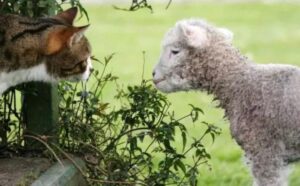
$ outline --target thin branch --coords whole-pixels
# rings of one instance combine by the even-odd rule
[[[29,138],[31,138],[36,140],[43,144],[45,146],[46,146],[47,149],[52,153],[55,158],[61,165],[62,166],[64,167],[63,163],[61,161],[58,157],[54,150],[43,140],[38,137],[30,135],[26,135],[25,133],[24,137]]]
[[[168,5],[167,3],[166,9],[168,9],[172,2],[172,0],[169,0]]]

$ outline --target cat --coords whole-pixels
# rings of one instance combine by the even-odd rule
[[[55,82],[62,80],[87,80],[92,69],[91,58],[91,47],[87,38],[83,35],[89,25],[78,27],[73,26],[73,22],[77,14],[77,9],[76,6],[51,17],[29,18],[11,14],[4,14],[0,15],[0,95],[7,89],[20,83],[32,81]]]

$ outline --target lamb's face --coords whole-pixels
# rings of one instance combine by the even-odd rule
[[[153,81],[156,87],[161,91],[166,93],[194,89],[193,84],[191,81],[191,77],[190,71],[192,67],[192,61],[191,56],[195,56],[195,53],[199,54],[203,51],[208,47],[210,47],[211,43],[221,42],[229,40],[231,41],[232,36],[231,32],[225,29],[214,28],[203,21],[195,20],[184,20],[178,22],[166,35],[163,41],[162,51],[159,62],[154,69],[153,74]]]

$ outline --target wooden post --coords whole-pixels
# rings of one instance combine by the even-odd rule
[[[54,136],[57,134],[58,110],[58,100],[59,102],[58,96],[57,85],[53,85],[44,83],[31,82],[26,84],[26,89],[29,91],[23,95],[23,115],[27,133],[33,135],[39,135]],[[41,149],[45,148],[44,145],[39,142],[32,139],[26,139],[25,143],[27,148],[34,149]]]

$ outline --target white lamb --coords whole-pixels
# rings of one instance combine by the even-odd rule
[[[253,185],[262,186],[283,186],[288,185],[286,169],[289,163],[297,161],[300,157],[300,68],[289,65],[278,65],[272,64],[264,65],[256,64],[245,57],[232,45],[232,33],[225,29],[215,27],[201,20],[184,20],[178,22],[166,35],[163,42],[163,49],[160,60],[153,72],[154,82],[157,88],[163,92],[171,92],[193,90],[204,90],[213,95],[218,99],[230,122],[230,128],[232,136],[245,152],[245,156],[250,162],[252,173],[254,177],[254,181]]]

